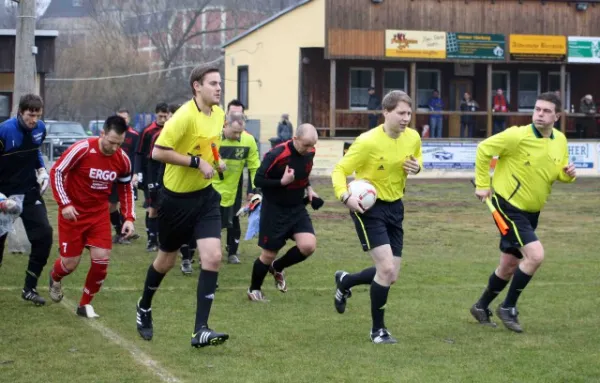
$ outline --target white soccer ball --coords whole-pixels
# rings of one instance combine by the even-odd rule
[[[365,180],[354,180],[348,184],[348,191],[351,195],[356,197],[359,201],[361,208],[366,211],[372,207],[375,203],[377,199],[377,192],[375,188],[372,184]]]

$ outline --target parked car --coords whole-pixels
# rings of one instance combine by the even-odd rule
[[[66,121],[62,121],[46,120],[45,123],[47,131],[46,142],[52,143],[53,153],[54,158],[58,158],[69,146],[76,142],[89,137],[82,125],[78,122]]]

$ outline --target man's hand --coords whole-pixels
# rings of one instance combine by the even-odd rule
[[[43,195],[47,189],[49,185],[49,176],[45,168],[40,168],[36,170],[37,176],[37,181],[40,186],[40,195]]]
[[[576,177],[576,169],[574,164],[572,163],[567,166],[564,167],[563,170],[569,177],[574,178]]]
[[[307,195],[310,202],[312,202],[313,198],[319,198],[318,194],[317,194],[311,186],[308,186],[307,189]]]
[[[133,222],[129,220],[128,220],[124,222],[121,233],[124,237],[125,239],[129,238],[134,235],[135,230]]]
[[[418,162],[415,157],[412,155],[407,159],[405,161],[403,167],[406,173],[414,175],[418,173],[420,170],[420,166]]]
[[[295,178],[294,171],[294,169],[290,169],[289,166],[286,165],[286,167],[284,171],[284,174],[281,180],[281,185],[285,186],[293,182]]]
[[[248,202],[251,201],[251,200],[254,195],[254,193],[248,193],[247,196],[247,200]]]
[[[357,197],[351,195],[347,200],[345,204],[350,210],[352,212],[364,213],[364,209],[360,206],[360,203]]]
[[[221,159],[220,158],[218,164],[217,168],[218,172],[223,173],[227,168],[225,161],[224,161]]]
[[[141,173],[137,173],[137,183],[142,183],[143,181],[143,173],[139,172]]]
[[[475,193],[476,197],[481,201],[484,202],[486,199],[491,197],[491,189],[477,189]]]
[[[63,217],[67,220],[72,221],[77,221],[77,217],[79,214],[75,208],[71,205],[68,206],[62,209],[61,213]]]
[[[132,182],[133,187],[137,188],[138,184],[138,176],[137,174],[133,174],[131,184]]]
[[[212,165],[210,164],[206,161],[202,159],[200,159],[199,164],[199,169],[204,176],[205,179],[211,179],[214,175],[215,171]]]

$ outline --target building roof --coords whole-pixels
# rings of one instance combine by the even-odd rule
[[[88,17],[93,14],[94,8],[91,0],[51,0],[42,18],[75,18]]]
[[[275,14],[272,16],[257,24],[243,33],[235,37],[224,44],[223,47],[224,48],[244,38],[254,32],[260,29],[270,23],[304,5],[312,1],[313,0],[302,0],[292,5]]]
[[[36,29],[35,32],[35,36],[38,37],[57,37],[60,33],[56,30],[44,30]],[[0,29],[0,36],[16,36],[16,30],[14,29]]]

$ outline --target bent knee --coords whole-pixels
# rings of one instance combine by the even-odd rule
[[[388,265],[383,265],[382,267],[378,268],[377,273],[380,274],[381,278],[385,281],[390,284],[395,283],[398,277],[398,270],[393,266],[395,265],[392,264]]]
[[[297,245],[298,248],[301,254],[307,257],[313,254],[316,250],[316,241],[311,241],[313,242],[308,241]]]

